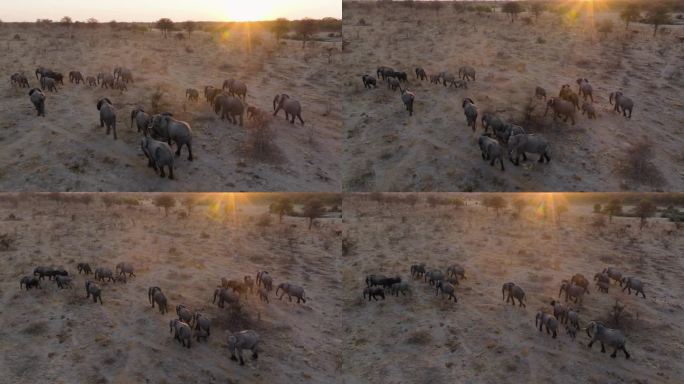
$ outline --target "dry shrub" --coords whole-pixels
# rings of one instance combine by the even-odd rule
[[[13,246],[16,240],[14,236],[10,234],[0,234],[0,251],[7,251],[12,250],[15,248]]]
[[[157,87],[154,92],[150,96],[150,108],[152,114],[157,114],[167,110],[169,106],[164,97],[165,92],[160,88],[162,87]]]
[[[624,151],[623,155],[619,160],[615,168],[617,173],[626,178],[634,182],[655,187],[661,186],[665,181],[661,172],[655,165],[653,161],[655,154],[652,143],[646,139],[642,140],[631,145]]]
[[[418,330],[420,331],[415,331],[411,333],[407,340],[407,344],[423,345],[427,345],[431,343],[433,339],[431,333],[425,330]]]
[[[277,158],[278,149],[274,142],[275,133],[271,126],[271,117],[266,113],[259,110],[247,124],[248,132],[246,147],[246,153],[250,158],[263,161],[273,161]]]

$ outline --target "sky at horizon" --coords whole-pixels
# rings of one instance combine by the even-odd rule
[[[54,0],[32,0],[23,2],[13,1],[0,1],[0,20],[7,22],[33,22],[37,19],[51,19],[58,22],[63,16],[69,16],[75,21],[84,21],[92,17],[103,23],[113,20],[123,22],[152,22],[164,17],[177,21],[191,20],[198,21],[247,21],[270,20],[282,17],[292,19],[333,17],[342,18],[342,0],[194,0],[190,1],[168,0],[118,0],[114,2],[97,2],[90,0],[61,0],[56,6]]]

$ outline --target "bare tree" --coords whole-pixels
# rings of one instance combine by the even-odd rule
[[[168,211],[176,205],[176,202],[173,196],[169,195],[159,195],[161,196],[157,196],[154,200],[154,205],[160,208],[163,208],[165,212],[165,216],[168,216]]]
[[[509,14],[511,18],[511,19],[512,24],[515,20],[518,14],[523,11],[522,6],[517,2],[510,1],[510,2],[505,3],[502,8],[502,11]]]
[[[190,37],[192,32],[196,30],[196,23],[192,21],[187,21],[183,23],[183,29],[187,31],[188,37],[189,39]]]
[[[282,217],[287,214],[291,214],[294,210],[292,203],[289,199],[285,198],[281,198],[273,204],[271,208],[274,213],[278,214],[279,219],[279,223],[282,223]]]
[[[322,216],[325,212],[325,208],[321,200],[316,199],[312,199],[308,201],[304,204],[303,212],[304,216],[309,219],[308,228],[310,230],[312,226],[314,220]]]
[[[630,22],[638,20],[640,16],[641,10],[640,12],[639,4],[635,3],[631,3],[626,5],[626,7],[622,10],[620,14],[620,18],[625,21],[625,29],[628,29]]]
[[[273,23],[271,27],[271,31],[275,36],[278,44],[280,43],[280,39],[290,30],[290,22],[285,18],[277,18]]]
[[[507,206],[507,202],[503,197],[499,196],[488,196],[483,199],[482,203],[485,207],[489,208],[493,208],[495,211],[498,218],[499,214],[500,210],[505,208]]]
[[[654,26],[654,31],[653,35],[655,38],[657,32],[660,25],[671,23],[668,6],[661,4],[657,4],[652,7],[646,14],[646,22]]]
[[[622,202],[618,199],[612,199],[604,208],[605,212],[609,215],[609,222],[612,222],[612,218],[614,215],[618,215],[622,213]]]
[[[640,230],[642,230],[645,225],[648,218],[653,216],[656,212],[656,207],[654,203],[649,200],[643,199],[636,205],[634,212],[640,219]]]
[[[301,19],[297,24],[295,29],[298,35],[302,38],[303,44],[303,48],[305,47],[307,42],[316,31],[316,26],[314,20],[309,18]]]
[[[173,29],[174,24],[172,20],[168,18],[160,18],[156,23],[157,28],[161,30],[163,38],[168,38],[168,32]]]

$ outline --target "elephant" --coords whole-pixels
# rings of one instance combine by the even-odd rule
[[[247,88],[246,84],[240,80],[228,79],[223,84],[223,90],[228,89],[230,95],[236,97],[240,98],[244,101],[246,100]]]
[[[53,71],[47,68],[41,66],[36,69],[35,74],[37,80],[40,80],[40,78],[41,77],[45,75],[44,74],[48,73],[53,72]],[[40,76],[39,78],[39,74]]]
[[[22,88],[30,88],[30,86],[28,80],[24,74],[20,73],[16,73],[11,76],[11,81],[12,85],[17,85]]]
[[[546,327],[547,334],[552,334],[552,339],[557,337],[558,326],[559,322],[555,317],[549,314],[542,312],[538,312],[535,318],[535,327],[538,325],[540,333],[542,330],[542,326]]]
[[[254,281],[251,276],[247,275],[243,277],[243,285],[249,289],[250,293],[253,293],[254,291]]]
[[[398,79],[394,78],[390,78],[387,80],[388,88],[389,89],[393,90],[391,91],[395,91],[400,87],[400,83]]]
[[[363,291],[363,296],[364,300],[368,295],[368,301],[374,300],[378,301],[378,297],[383,298],[381,299],[385,300],[385,292],[383,287],[366,287]]]
[[[213,87],[214,86],[206,86],[205,89],[204,93],[206,100],[208,104],[213,105],[213,104],[215,97],[222,93],[222,89]]]
[[[113,133],[114,140],[117,140],[116,125],[116,111],[110,100],[107,98],[100,98],[97,103],[97,108],[100,112],[100,123],[101,127],[106,127],[106,134],[109,135],[111,129]]]
[[[596,119],[596,113],[594,105],[587,102],[584,102],[581,107],[581,109],[583,116],[586,112],[588,118],[591,119]]]
[[[425,263],[420,263],[422,264],[415,264],[410,267],[411,276],[415,278],[416,277],[420,278],[425,274],[426,270]]]
[[[610,267],[603,270],[602,273],[607,275],[610,279],[614,280],[619,283],[620,287],[622,287],[622,276],[623,278],[621,271],[613,267]]]
[[[213,302],[215,304],[217,297],[219,300],[217,304],[219,308],[224,308],[226,301],[230,305],[239,305],[239,296],[232,292],[231,292],[226,288],[219,288],[215,290]]]
[[[22,288],[22,284],[26,289],[27,291],[31,289],[31,288],[35,288],[42,289],[40,285],[40,280],[34,276],[24,276],[20,281],[20,291]]]
[[[401,283],[402,279],[398,276],[394,276],[396,277],[387,277],[383,279],[379,282],[381,286],[385,289],[389,289],[393,285],[397,283]]]
[[[392,75],[395,72],[393,68],[388,67],[384,66],[381,66],[377,68],[377,76],[378,78],[382,78],[383,82],[388,76],[388,75]]]
[[[427,75],[425,71],[422,67],[418,67],[415,69],[416,77],[416,78],[421,80],[425,80],[427,79]]]
[[[392,284],[390,288],[390,293],[397,296],[398,297],[400,292],[403,296],[406,296],[406,292],[410,292],[410,285],[406,282],[397,282],[393,284]]]
[[[526,153],[535,153],[540,155],[538,162],[543,163],[545,158],[547,162],[550,162],[550,158],[548,154],[549,149],[549,145],[547,140],[540,136],[535,134],[520,134],[511,136],[508,143],[509,159],[514,165],[519,166],[519,158],[521,154],[524,162],[527,160]],[[516,155],[514,160],[512,155],[514,151]]]
[[[470,81],[470,80],[475,81],[475,78],[476,72],[474,68],[466,65],[459,68],[459,78]]]
[[[193,132],[190,126],[187,122],[177,120],[173,118],[173,114],[167,112],[153,116],[151,125],[153,136],[155,135],[162,138],[167,141],[168,145],[171,146],[173,141],[177,146],[176,156],[180,156],[182,146],[186,145],[189,153],[188,160],[193,162],[192,147]]]
[[[580,96],[583,96],[584,101],[586,101],[588,96],[591,99],[592,103],[594,102],[593,97],[593,89],[591,85],[587,79],[585,78],[583,79],[581,78],[576,80],[576,81],[578,85],[578,92]]]
[[[443,72],[439,74],[439,75],[442,81],[443,86],[446,87],[447,87],[448,84],[452,84],[456,81],[456,77],[452,74],[447,72]]]
[[[363,80],[364,87],[369,89],[372,88],[377,88],[377,81],[375,77],[368,75],[364,74],[362,77],[362,82]]]
[[[570,85],[566,84],[561,87],[561,89],[559,93],[559,98],[568,101],[572,103],[574,107],[578,110],[580,110],[579,101],[579,96],[575,93],[571,89]]]
[[[449,276],[458,277],[462,279],[466,279],[465,272],[465,268],[459,264],[451,264],[447,269],[447,275]]]
[[[95,77],[91,76],[87,76],[85,80],[86,84],[89,86],[97,86],[97,80]]]
[[[186,89],[186,98],[192,101],[198,102],[199,100],[199,92],[195,89],[190,88]]]
[[[537,86],[535,90],[535,97],[539,99],[543,98],[546,102],[546,93],[545,89],[539,86]]]
[[[570,281],[571,283],[584,288],[587,294],[589,294],[589,290],[590,282],[581,274],[577,274],[573,275]]]
[[[462,107],[465,115],[467,119],[467,126],[471,126],[473,132],[475,132],[478,112],[476,107],[472,99],[468,98],[464,98],[462,103]]]
[[[58,275],[59,276],[55,276],[55,281],[60,289],[67,288],[71,288],[71,283],[72,279],[70,276]]]
[[[612,92],[609,97],[609,101],[612,106],[613,104],[613,98],[615,101],[614,111],[622,112],[624,117],[631,118],[632,114],[632,110],[634,105],[633,101],[628,97],[624,96],[622,92],[618,91],[616,92]],[[629,110],[629,116],[627,116],[626,111]]]
[[[141,147],[145,155],[148,159],[148,167],[152,167],[156,172],[158,171],[161,178],[165,177],[164,167],[167,167],[169,171],[169,179],[173,180],[174,176],[173,172],[174,166],[174,158],[172,148],[165,142],[156,140],[146,135],[145,134],[141,140]]]
[[[118,275],[123,275],[128,274],[129,277],[136,276],[134,273],[134,268],[132,264],[128,262],[121,262],[116,265],[115,269]]]
[[[570,117],[572,125],[575,125],[575,106],[571,102],[558,98],[551,97],[547,102],[547,106],[544,115],[545,117],[550,107],[552,108],[554,113],[553,116],[555,121],[557,116],[565,116],[564,122],[568,122],[567,121]]]
[[[94,278],[103,282],[107,279],[110,281],[114,281],[114,276],[112,270],[108,268],[104,267],[99,267],[95,269]]]
[[[306,303],[305,293],[303,287],[296,285],[288,283],[280,283],[277,288],[275,294],[277,296],[279,290],[283,289],[283,292],[279,298],[281,300],[286,293],[290,302],[292,301],[292,296],[297,297],[297,303],[303,302]]]
[[[261,287],[259,287],[257,292],[260,300],[269,303],[268,292],[270,292],[266,289]]]
[[[227,280],[224,278],[221,279],[222,283],[221,286],[224,288],[231,288],[233,292],[236,292],[240,295],[244,295],[248,293],[249,287],[246,283],[235,280]]]
[[[483,112],[481,119],[481,123],[484,128],[484,132],[487,133],[488,129],[491,128],[493,132],[496,132],[503,129],[505,123],[503,120],[492,113],[488,112]]]
[[[90,274],[93,271],[88,263],[78,263],[77,267],[79,275],[82,272],[86,275]]]
[[[120,69],[117,74],[115,71],[116,81],[120,80],[124,83],[130,83],[134,82],[133,79],[132,71],[130,69],[124,68],[120,68]]]
[[[58,89],[56,81],[52,78],[48,77],[42,77],[40,81],[42,90],[46,90],[58,93]]]
[[[137,108],[131,111],[131,128],[135,122],[138,132],[146,132],[151,122],[151,116],[145,112],[143,108]]]
[[[406,72],[397,72],[395,71],[393,75],[396,78],[401,82],[402,82],[406,83],[408,80],[408,76]]]
[[[554,317],[560,321],[562,323],[567,323],[568,308],[562,305],[562,303],[558,301],[554,300],[552,300],[550,304],[553,306],[553,313]]]
[[[566,280],[563,280],[561,287],[559,291],[559,299],[563,291],[565,291],[565,301],[567,302],[570,298],[574,298],[574,302],[581,304],[583,300],[583,295],[587,292],[585,288],[574,284]]]
[[[195,329],[205,331],[208,337],[210,334],[210,319],[198,312],[195,315],[194,319]]]
[[[601,345],[601,352],[605,354],[605,348],[604,344],[614,348],[614,352],[610,356],[615,359],[618,350],[622,350],[624,352],[626,359],[630,359],[630,354],[625,350],[626,339],[621,330],[608,328],[602,322],[591,321],[585,329],[591,340],[588,344],[588,347],[591,348],[594,342],[599,341]],[[596,333],[592,336],[591,334],[592,330]]]
[[[239,98],[226,94],[222,94],[214,99],[214,109],[216,114],[220,115],[221,119],[226,119],[233,124],[238,124],[238,120],[235,116],[239,117],[239,126],[243,126],[243,119],[245,108],[245,106]]]
[[[272,279],[268,272],[266,271],[259,271],[256,276],[256,283],[259,288],[262,284],[267,291],[271,291],[272,289]]]
[[[179,320],[184,322],[187,324],[192,325],[192,322],[195,316],[195,314],[186,306],[182,304],[178,304],[176,308],[176,312]]]
[[[487,135],[481,135],[478,140],[478,144],[481,150],[481,155],[484,160],[489,160],[491,166],[494,166],[497,159],[500,163],[501,171],[506,171],[503,162],[503,150],[500,144],[497,140],[492,138]]]
[[[510,300],[512,305],[515,305],[515,299],[518,299],[519,303],[519,306],[526,307],[526,305],[522,302],[525,298],[525,293],[523,289],[512,282],[509,282],[502,285],[502,300],[504,296],[505,298],[505,293],[508,292],[508,297],[505,299],[507,304]]]
[[[439,281],[436,285],[436,296],[438,295],[441,290],[442,294],[443,295],[447,294],[447,299],[453,299],[455,303],[456,301],[457,303],[457,298],[454,294],[455,290],[454,286],[450,284],[443,281]]]
[[[156,287],[150,287],[148,290],[148,299],[154,309],[154,303],[157,303],[160,313],[163,314],[168,312],[168,305],[167,300],[164,294],[161,289],[162,288]]]
[[[258,333],[252,330],[246,330],[230,334],[227,342],[231,356],[231,360],[236,361],[239,359],[240,365],[244,365],[242,350],[247,349],[251,350],[253,359],[258,359],[258,354],[260,351],[260,337]],[[235,356],[237,351],[237,357]]]
[[[97,77],[98,83],[99,84],[101,84],[101,88],[108,88],[112,89],[114,88],[115,78],[112,74],[106,73],[99,73]]]
[[[625,285],[622,290],[624,292],[626,288],[628,291],[628,296],[633,289],[635,292],[635,296],[639,296],[637,295],[640,294],[645,298],[646,298],[645,294],[643,290],[643,284],[641,280],[637,278],[633,277],[623,277],[621,282]]]
[[[174,320],[170,320],[170,333],[174,331],[174,338],[184,347],[190,348],[192,333],[190,326],[186,323],[177,319],[172,319]]]
[[[388,278],[384,275],[378,275],[372,274],[368,276],[367,276],[365,280],[367,286],[370,287],[379,286]]]
[[[38,88],[34,88],[29,91],[30,100],[34,106],[37,112],[37,116],[45,116],[45,101],[46,97],[44,93]]]
[[[431,84],[438,84],[440,83],[440,79],[439,75],[437,75],[431,74],[433,75],[429,75],[429,79]]]
[[[70,72],[69,73],[69,79],[70,83],[74,83],[79,84],[84,81],[83,75],[78,71],[72,71]]]
[[[59,84],[64,85],[63,80],[63,75],[60,73],[49,70],[47,70],[41,74],[40,80],[42,83],[42,80],[46,78],[50,78],[54,80],[55,84]]]
[[[274,111],[273,116],[276,116],[278,112],[282,109],[285,111],[286,120],[288,120],[290,115],[292,116],[290,123],[294,125],[295,117],[298,117],[301,124],[304,125],[305,123],[301,116],[301,106],[298,100],[290,98],[290,96],[286,94],[280,94],[275,96],[273,103]]]
[[[99,298],[101,305],[103,305],[103,303],[101,297],[101,289],[95,282],[88,280],[87,280],[85,284],[85,288],[87,293],[87,297],[85,298],[89,298],[92,294],[93,300],[96,303]]]
[[[406,110],[410,111],[408,112],[411,117],[413,113],[413,106],[415,99],[415,95],[414,93],[400,87],[399,88],[401,92],[401,99],[405,106]]]
[[[116,80],[112,88],[116,90],[118,90],[123,93],[123,92],[128,90],[127,85],[127,83],[121,80]]]
[[[499,129],[495,129],[494,132],[496,137],[501,143],[508,144],[511,137],[517,135],[525,134],[525,130],[520,126],[516,125],[512,123],[504,123]]]
[[[53,274],[53,269],[49,267],[36,267],[34,270],[33,275],[36,276],[41,280],[47,275],[49,280]]]

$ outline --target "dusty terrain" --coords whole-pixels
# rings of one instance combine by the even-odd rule
[[[0,58],[0,78],[6,79],[0,90],[0,190],[8,191],[338,191],[340,186],[341,126],[337,76],[339,57],[334,55],[332,63],[328,63],[327,48],[340,49],[340,38],[321,33],[317,37],[326,41],[316,41],[304,50],[300,41],[283,40],[279,46],[268,31],[237,24],[224,35],[196,30],[182,41],[161,38],[159,31],[137,32],[112,28],[104,23],[98,29],[80,28],[70,31],[61,25],[3,24],[0,30],[0,43],[3,53]],[[254,159],[248,150],[250,123],[241,128],[220,120],[202,99],[205,85],[219,87],[228,78],[240,79],[248,85],[247,104],[273,113],[273,99],[276,94],[287,93],[301,102],[305,126],[287,124],[282,111],[272,122],[274,148],[265,159]],[[140,146],[141,133],[130,127],[130,113],[136,106],[152,111],[151,96],[159,88],[163,93],[158,112],[171,111],[177,119],[189,122],[194,132],[194,162],[188,162],[186,148],[176,162],[176,180],[161,179],[149,168]],[[8,81],[12,73],[24,71],[32,87],[38,86],[34,72],[39,65],[65,74],[65,84],[57,94],[47,93],[46,117],[38,119],[25,89],[12,89]],[[85,76],[95,76],[99,71],[111,72],[119,65],[131,69],[135,81],[125,93],[67,83],[67,73],[78,70]],[[110,98],[117,110],[119,141],[114,141],[100,126],[96,101],[102,97]],[[186,87],[200,90],[200,103],[190,102],[185,97]],[[21,41],[12,39],[17,33]]]
[[[342,277],[344,289],[344,346],[342,370],[344,382],[421,383],[523,383],[605,383],[674,383],[684,377],[682,324],[684,320],[681,276],[684,269],[684,238],[674,224],[663,219],[652,219],[640,234],[635,218],[616,218],[600,231],[588,225],[593,219],[590,205],[571,205],[569,212],[561,216],[561,226],[540,221],[534,208],[525,208],[520,219],[514,220],[510,209],[503,210],[499,216],[477,204],[478,196],[459,196],[467,201],[467,206],[457,209],[450,207],[429,208],[423,200],[414,207],[400,204],[377,204],[367,195],[346,196],[344,208],[344,235],[350,245],[343,262]],[[616,283],[607,294],[597,292],[592,280],[589,294],[579,308],[582,328],[592,319],[608,321],[608,314],[616,299],[625,305],[627,315],[621,322],[631,359],[627,361],[621,353],[615,360],[601,353],[599,344],[587,349],[588,338],[585,332],[579,333],[574,341],[563,331],[556,340],[534,328],[535,312],[557,298],[560,281],[580,272],[590,278],[606,266],[618,267],[624,274],[639,276],[645,283],[646,299],[621,292]],[[442,270],[452,263],[459,262],[466,268],[466,277],[456,289],[458,304],[435,296],[435,290],[422,281],[411,280],[409,267],[420,262]],[[410,281],[413,291],[411,295],[370,302],[362,298],[365,276],[372,273],[397,274]],[[525,289],[527,308],[506,304],[501,297],[502,283],[513,281]]]
[[[86,208],[78,204],[64,204],[33,198],[14,206],[0,203],[0,234],[7,234],[14,239],[11,248],[0,252],[3,267],[0,273],[0,302],[2,306],[0,338],[0,367],[4,382],[21,383],[47,382],[56,383],[265,383],[332,382],[340,348],[338,321],[341,305],[337,291],[340,287],[339,268],[339,219],[319,219],[311,231],[307,230],[306,219],[286,216],[280,226],[275,215],[269,227],[256,226],[257,218],[267,211],[267,206],[240,203],[236,214],[228,221],[205,206],[197,206],[186,220],[177,217],[184,208],[172,208],[168,218],[148,201],[141,206],[104,208],[98,197]],[[309,299],[304,305],[278,301],[272,291],[269,304],[261,303],[255,295],[247,295],[240,315],[211,303],[214,290],[221,277],[238,278],[265,269],[274,277],[274,283],[289,281],[303,286]],[[113,266],[121,260],[129,260],[136,268],[136,275],[125,285],[102,282],[104,306],[85,299],[84,276],[77,274],[76,263],[84,261],[93,266]],[[175,317],[175,306],[181,303],[202,312],[212,320],[212,331],[208,343],[192,341],[191,349],[183,348],[169,333],[169,320]],[[261,335],[263,351],[255,362],[245,353],[246,365],[242,367],[229,359],[225,331],[252,328]],[[42,281],[43,290],[19,291],[19,280],[39,265],[63,266],[75,276],[74,289],[59,290],[52,281]],[[147,288],[159,285],[169,300],[169,313],[162,315],[148,304]]]
[[[684,25],[669,25],[654,39],[651,25],[632,23],[627,31],[615,12],[598,11],[593,15],[596,21],[612,19],[615,28],[605,39],[590,26],[590,15],[582,11],[575,22],[563,22],[560,16],[546,12],[535,23],[532,14],[522,13],[513,25],[506,14],[456,13],[448,3],[439,11],[394,6],[390,9],[345,4],[343,31],[345,41],[343,102],[345,146],[344,150],[343,189],[350,191],[621,191],[678,191],[684,189],[684,103],[684,55],[681,40],[684,35]],[[486,110],[547,138],[550,143],[551,164],[538,164],[534,160],[518,167],[505,160],[505,173],[482,160],[476,139],[484,132],[479,119]],[[545,102],[534,98],[535,86],[545,87],[548,96],[557,96],[562,84],[570,84],[577,93],[576,78],[587,78],[593,86],[597,120],[589,120],[577,110],[576,125],[553,120],[551,112],[544,118]],[[360,75],[375,73],[378,66],[388,66],[408,74],[407,88],[416,95],[413,118],[404,110],[399,91],[393,92],[380,80],[377,89],[365,90]],[[472,65],[477,71],[476,81],[468,83],[468,89],[446,88],[416,79],[415,67],[423,67],[429,75],[448,70],[456,76],[461,65]],[[627,119],[612,111],[608,95],[619,89],[635,102],[633,118]],[[464,97],[472,98],[479,109],[477,132],[467,127],[461,104]],[[633,178],[623,175],[617,168],[628,165],[627,156],[638,164],[649,164],[650,170]],[[651,157],[632,145],[649,142],[654,153]],[[533,19],[530,26],[522,22],[524,16]],[[530,119],[524,118],[527,105],[531,108]]]

